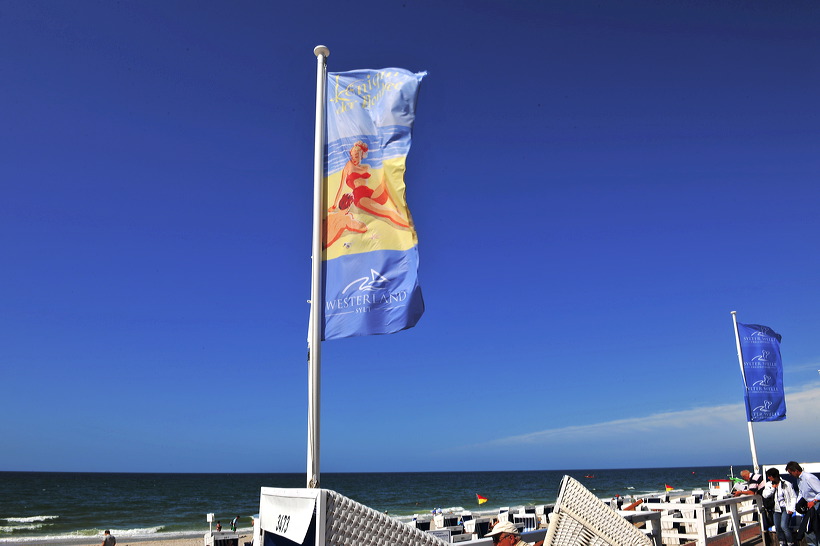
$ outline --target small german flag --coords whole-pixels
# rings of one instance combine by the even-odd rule
[[[480,505],[488,501],[488,499],[478,494],[476,494],[478,504]]]

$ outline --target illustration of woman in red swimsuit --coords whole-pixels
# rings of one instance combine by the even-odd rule
[[[367,145],[361,141],[356,141],[350,151],[350,159],[342,170],[339,187],[332,205],[327,211],[332,212],[352,206],[368,213],[388,220],[398,227],[409,228],[409,222],[401,216],[391,198],[384,179],[375,189],[368,187],[367,183],[371,175],[369,171],[370,166],[361,162],[366,156],[368,149]]]

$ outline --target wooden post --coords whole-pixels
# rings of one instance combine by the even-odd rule
[[[697,522],[698,546],[707,546],[707,537],[706,526],[707,520],[705,507],[700,503],[695,510],[695,517]]]
[[[730,506],[731,519],[733,528],[734,542],[735,546],[741,546],[740,529],[740,519],[738,513],[738,503],[731,503]]]

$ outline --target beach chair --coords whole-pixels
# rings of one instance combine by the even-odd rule
[[[354,501],[332,490],[320,489],[291,489],[262,487],[260,498],[260,538],[262,544],[270,537],[269,543],[308,544],[312,546],[341,546],[345,545],[368,546],[446,546],[447,542],[417,528],[398,521],[385,514]]]
[[[444,515],[440,513],[436,513],[433,517],[433,521],[435,525],[436,529],[441,529],[445,528]]]
[[[481,538],[491,531],[491,520],[484,518],[475,520],[474,534],[476,535],[476,538]]]
[[[509,521],[509,507],[500,507],[499,510],[497,517],[499,523]]]
[[[563,477],[553,512],[549,516],[550,521],[543,546],[575,546],[581,544],[588,546],[651,546],[652,542],[647,536],[590,492],[576,480],[567,475]]]
[[[513,514],[513,523],[525,532],[536,530],[538,527],[538,519],[535,513],[531,513],[527,512],[522,508],[519,513]]]
[[[536,516],[538,519],[538,528],[544,529],[548,527],[548,514],[552,512],[554,506],[550,505],[537,505],[536,508]]]
[[[462,511],[460,517],[463,527],[465,533],[475,534],[476,520],[473,515],[470,511]]]

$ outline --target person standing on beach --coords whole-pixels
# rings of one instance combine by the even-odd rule
[[[216,527],[216,531],[219,532],[223,529],[222,528],[221,521],[217,521]]]
[[[234,533],[235,532],[237,527],[239,516],[237,515],[231,522],[231,529]]]
[[[809,540],[809,533],[811,533],[813,538],[810,544],[817,546],[820,540],[820,522],[818,521],[817,504],[820,499],[820,480],[813,474],[809,472],[804,472],[800,464],[794,461],[790,461],[786,466],[786,471],[794,478],[798,480],[799,498],[805,500],[807,509],[804,515],[804,524],[806,531],[806,539]]]
[[[522,540],[521,541],[520,532],[514,524],[508,521],[497,523],[489,533],[485,535],[485,538],[491,538],[494,546],[543,546],[543,540],[532,544]]]
[[[110,534],[110,530],[105,530],[104,533],[104,539],[101,546],[115,546],[116,544],[116,538]]]

